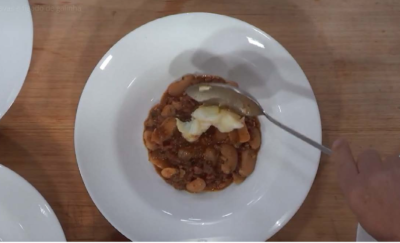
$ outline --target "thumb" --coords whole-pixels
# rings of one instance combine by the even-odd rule
[[[352,186],[358,174],[358,169],[355,161],[352,154],[351,149],[348,143],[345,139],[339,139],[334,142],[332,147],[333,149],[333,159],[335,163],[339,184],[343,192],[347,194]]]

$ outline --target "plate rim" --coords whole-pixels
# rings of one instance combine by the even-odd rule
[[[356,241],[359,242],[376,242],[378,241],[374,238],[358,223],[356,233]]]
[[[322,143],[322,127],[321,116],[316,98],[310,82],[300,65],[287,49],[274,38],[263,30],[251,24],[239,19],[230,16],[208,12],[190,12],[186,13],[181,13],[164,16],[148,22],[132,30],[120,39],[105,52],[93,69],[93,70],[88,78],[80,97],[76,112],[74,135],[74,142],[75,156],[82,179],[86,189],[92,200],[101,213],[113,227],[130,240],[135,241],[136,239],[128,236],[129,234],[116,227],[114,222],[106,212],[98,206],[99,204],[97,200],[93,198],[93,193],[87,185],[82,168],[84,166],[80,166],[78,151],[77,131],[79,116],[79,112],[81,108],[81,101],[91,79],[97,68],[102,64],[102,60],[109,56],[116,46],[134,32],[154,22],[164,20],[162,19],[183,15],[194,15],[198,14],[211,15],[230,19],[249,26],[266,36],[285,51],[289,57],[293,59],[299,67],[301,72],[303,73],[310,88],[313,94],[313,102],[315,102],[316,107],[315,111],[318,118],[315,125],[318,126],[318,133],[319,135],[315,142]],[[273,236],[289,222],[298,211],[303,204],[311,189],[318,171],[318,170],[322,153],[318,151],[318,160],[316,164],[315,172],[311,179],[311,183],[308,187],[307,192],[301,200],[301,202],[295,210],[284,219],[279,227],[275,227],[269,237],[268,235],[265,240],[267,240]]]
[[[16,172],[1,164],[0,165],[0,169],[1,173],[5,173],[10,175],[12,179],[12,180],[21,182],[22,185],[35,194],[35,197],[44,203],[49,206],[52,212],[52,216],[50,217],[53,222],[56,226],[59,232],[57,233],[60,238],[60,239],[56,240],[60,242],[65,242],[66,240],[65,234],[62,227],[60,222],[57,217],[57,216],[51,206],[39,191],[31,184],[24,178],[18,174]]]
[[[27,57],[29,61],[26,63],[20,64],[24,66],[25,67],[21,68],[20,72],[24,74],[23,77],[24,77],[22,81],[14,82],[16,83],[14,89],[15,87],[16,92],[8,102],[6,102],[6,107],[4,111],[0,111],[0,120],[4,117],[14,103],[22,89],[28,75],[30,66],[32,61],[33,48],[34,38],[34,30],[33,19],[31,10],[30,5],[28,0],[19,0],[19,2],[18,2],[14,0],[15,6],[22,3],[24,7],[29,9],[29,24],[27,25],[29,29],[29,35],[30,37],[28,41],[29,41],[29,53],[27,53]]]

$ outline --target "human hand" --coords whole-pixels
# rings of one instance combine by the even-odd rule
[[[359,222],[367,232],[378,240],[400,241],[400,160],[399,155],[389,157],[386,161],[382,161],[379,153],[373,150],[369,150],[365,151],[359,155],[357,160],[354,160],[351,150],[347,142],[343,139],[339,139],[333,143],[333,156],[336,166],[339,184],[350,207],[357,217]]]

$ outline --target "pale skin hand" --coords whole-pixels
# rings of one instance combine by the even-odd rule
[[[393,156],[388,158],[383,162],[378,152],[371,150],[365,151],[359,155],[357,160],[354,159],[350,148],[347,142],[342,139],[338,139],[333,145],[333,156],[336,166],[339,184],[350,207],[357,217],[360,223],[368,233],[378,240],[400,241],[400,160],[399,155]]]

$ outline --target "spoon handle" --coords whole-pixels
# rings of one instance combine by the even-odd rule
[[[324,153],[328,155],[330,155],[332,154],[332,150],[324,146],[305,136],[286,126],[281,123],[270,116],[268,114],[264,112],[264,116],[270,121],[279,127],[288,132],[307,143],[318,149]]]

